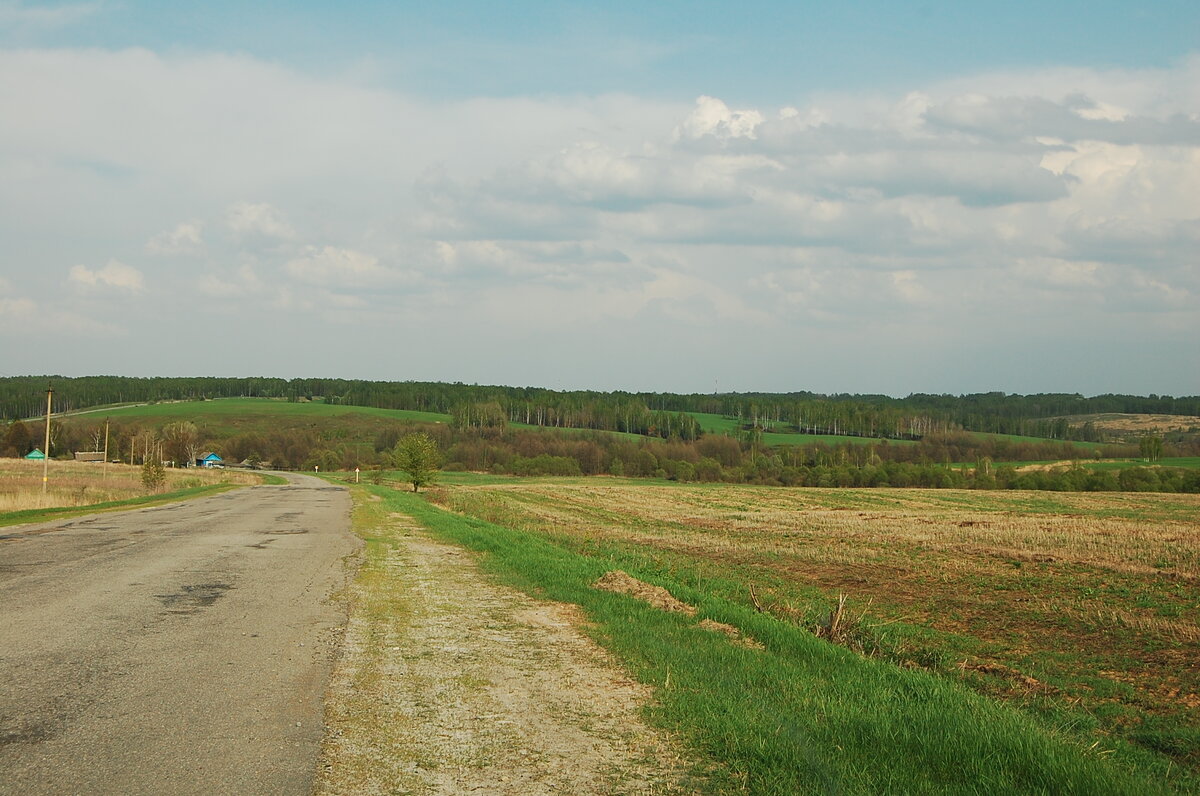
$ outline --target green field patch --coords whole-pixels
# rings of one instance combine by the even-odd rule
[[[966,433],[979,439],[992,440],[1001,440],[1016,443],[1031,443],[1035,444],[1056,443],[1065,443],[1086,451],[1095,451],[1105,447],[1107,443],[1101,443],[1067,440],[1062,440],[1028,436],[996,433],[971,431]]]
[[[763,432],[761,439],[764,444],[769,446],[792,445],[836,445],[845,444],[876,445],[886,442],[891,445],[910,445],[915,443],[909,440],[902,440],[839,435],[816,435],[775,430]],[[739,420],[717,414],[688,412],[697,419],[704,433],[719,434],[737,437],[746,433],[742,430]]]
[[[167,402],[115,408],[106,413],[110,417],[136,419],[145,418],[175,420],[207,420],[217,429],[253,427],[281,418],[305,420],[325,420],[360,416],[397,421],[434,423],[449,422],[449,415],[439,413],[331,404],[316,401],[308,402],[291,402],[281,399],[249,398],[224,398],[212,400]]]

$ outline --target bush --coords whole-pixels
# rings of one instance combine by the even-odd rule
[[[144,488],[149,492],[156,492],[161,490],[165,484],[166,476],[165,470],[161,462],[154,458],[147,458],[142,466],[141,477],[141,481]]]

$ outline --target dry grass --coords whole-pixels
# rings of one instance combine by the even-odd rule
[[[141,483],[141,468],[129,465],[49,461],[47,492],[42,492],[43,462],[22,459],[0,459],[0,513],[44,508],[79,507],[133,498],[147,494]],[[165,491],[222,482],[251,484],[259,483],[258,477],[250,473],[200,469],[180,470],[168,469]]]
[[[1191,580],[1200,578],[1200,495],[1183,495],[999,493],[964,492],[955,490],[824,490],[727,487],[723,489],[594,485],[584,483],[473,487],[543,526],[569,528],[571,532],[632,539],[670,547],[696,548],[737,554],[771,552],[814,564],[850,564],[908,560],[914,550],[926,555],[1072,564],[1144,575],[1166,575]]]
[[[1029,702],[1050,694],[1101,715],[1115,726],[1136,726],[1149,714],[1176,717],[1185,727],[1200,724],[1200,534],[1200,495],[985,492],[946,490],[835,490],[740,487],[630,485],[584,481],[451,487],[442,499],[449,507],[507,525],[573,539],[582,549],[609,544],[636,547],[674,573],[695,572],[694,581],[723,581],[728,592],[787,621],[829,623],[831,636],[848,616],[892,633],[913,632],[932,648],[928,663],[975,676],[984,691]],[[840,612],[827,608],[839,594],[847,595]],[[1025,688],[1027,677],[1054,687]]]
[[[1137,435],[1148,433],[1162,433],[1172,431],[1185,431],[1195,427],[1200,427],[1200,417],[1181,415],[1143,414],[1124,414],[1113,413],[1067,418],[1072,422],[1091,421],[1096,428],[1104,431]]]

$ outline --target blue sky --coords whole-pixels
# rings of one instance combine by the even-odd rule
[[[0,2],[0,373],[247,374],[441,380],[609,389],[905,392],[1043,391],[1196,394],[1200,384],[1200,4],[1179,2],[1119,3],[507,3],[42,3]]]
[[[114,2],[41,4],[9,2],[7,43],[14,46],[145,47],[159,52],[212,51],[244,53],[307,71],[351,72],[368,62],[381,84],[438,98],[470,96],[626,92],[670,98],[716,93],[732,101],[797,102],[814,93],[849,90],[893,90],[924,81],[995,69],[1055,66],[1166,67],[1195,49],[1200,38],[1200,5],[1184,0],[1138,4],[1123,2],[855,2],[617,2],[595,3],[543,2],[358,2],[343,4],[291,2]]]

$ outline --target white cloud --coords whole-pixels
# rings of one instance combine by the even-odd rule
[[[202,234],[203,224],[197,221],[179,223],[175,228],[160,233],[149,240],[145,245],[145,249],[149,254],[164,255],[180,255],[201,253],[204,249]]]
[[[758,110],[731,110],[722,100],[708,96],[701,96],[696,101],[696,107],[675,131],[675,138],[696,139],[711,136],[719,140],[742,138],[755,139],[756,129],[765,119]],[[793,108],[786,108],[780,114],[786,118],[797,118],[801,115]]]
[[[5,2],[0,2],[0,26],[11,28],[31,28],[41,30],[60,28],[80,23],[96,14],[102,8],[99,2],[52,5],[32,5],[16,0],[10,0]]]
[[[6,327],[17,328],[37,318],[37,304],[30,299],[23,297],[13,297],[0,295],[0,324]]]
[[[242,201],[231,206],[227,211],[226,220],[229,228],[240,235],[255,236],[284,240],[289,240],[295,237],[296,233],[277,209],[266,203],[253,203]]]
[[[286,263],[285,270],[289,275],[307,284],[329,287],[362,288],[385,287],[404,275],[384,267],[375,256],[359,251],[326,245],[322,247],[309,247],[303,256],[292,259]]]
[[[1193,306],[1200,293],[1200,209],[1200,57],[1163,70],[1039,70],[981,75],[907,88],[893,96],[849,94],[752,107],[705,95],[693,104],[626,96],[510,97],[434,102],[392,91],[310,76],[244,56],[157,53],[133,50],[0,50],[0,252],[32,252],[35,260],[18,271],[15,256],[0,257],[0,270],[16,288],[0,294],[7,310],[53,305],[65,263],[114,261],[98,269],[77,265],[69,274],[80,304],[108,291],[144,290],[144,278],[194,298],[196,309],[257,306],[250,322],[295,330],[288,313],[316,310],[323,319],[367,318],[389,333],[432,311],[447,328],[484,330],[494,344],[527,351],[521,340],[563,338],[568,326],[588,340],[615,334],[613,348],[643,346],[645,339],[691,340],[710,324],[713,359],[741,361],[733,342],[765,333],[782,345],[813,339],[813,328],[838,340],[904,340],[904,324],[947,325],[975,322],[1000,328],[1016,306],[1026,341],[1071,326],[1082,340],[1142,339],[1200,329]],[[874,362],[869,345],[844,358]],[[675,361],[663,358],[643,373],[669,371]],[[1136,305],[1137,324],[1119,314]]]
[[[203,295],[225,300],[252,298],[266,291],[266,286],[252,266],[247,263],[231,273],[221,273],[210,271],[202,275],[197,282],[196,287]]]
[[[107,288],[129,292],[141,292],[144,288],[143,274],[137,269],[115,260],[109,260],[106,265],[98,269],[91,269],[82,265],[74,265],[69,272],[69,280],[73,285],[86,289]]]

